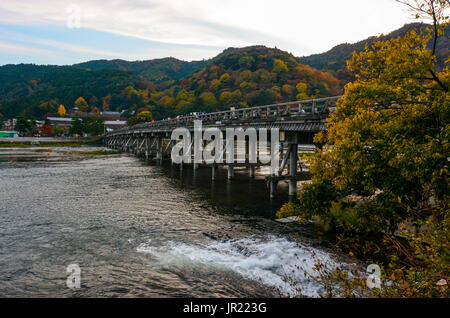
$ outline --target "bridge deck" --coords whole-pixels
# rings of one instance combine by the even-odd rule
[[[193,129],[195,120],[201,120],[204,128],[215,127],[221,129],[238,126],[259,128],[280,128],[280,130],[305,132],[317,132],[325,129],[325,120],[336,103],[341,96],[315,99],[261,106],[209,113],[200,113],[193,115],[179,116],[173,119],[166,119],[149,123],[138,124],[127,128],[108,133],[106,136],[114,136],[126,134],[132,134],[144,132],[169,132],[178,127],[184,127],[189,129]]]
[[[202,129],[217,128],[224,132],[227,128],[255,128],[260,135],[264,129],[278,128],[280,132],[277,140],[273,140],[267,136],[271,151],[275,151],[277,144],[282,146],[281,154],[283,158],[276,159],[275,166],[271,170],[271,176],[267,178],[270,187],[270,196],[274,197],[277,183],[284,180],[289,181],[289,196],[296,198],[297,181],[309,178],[309,173],[301,171],[298,175],[298,144],[313,144],[314,134],[325,129],[326,118],[332,110],[340,96],[333,97],[238,109],[204,114],[200,113],[148,123],[140,124],[106,134],[104,138],[105,144],[109,147],[129,152],[147,159],[154,158],[161,163],[177,142],[171,139],[171,133],[174,129],[183,127],[193,132],[195,120],[201,121]],[[250,178],[254,177],[256,166],[269,164],[259,162],[251,163],[246,153],[243,162],[239,162],[239,158],[233,158],[237,152],[230,153],[234,160],[229,163],[224,163],[220,160],[211,162],[195,162],[192,167],[197,170],[199,165],[211,167],[213,181],[216,177],[216,165],[224,164],[228,166],[228,180],[233,179],[233,168],[244,166],[248,168]],[[229,148],[228,141],[222,140],[223,146],[220,158],[224,158],[224,154]],[[193,141],[188,141],[191,143],[188,149],[182,149],[192,159],[192,149]],[[282,175],[286,167],[288,174]],[[231,144],[231,149],[235,148],[236,144]],[[184,169],[182,161],[179,169]],[[245,152],[250,150],[246,145]],[[190,164],[192,160],[187,160]]]

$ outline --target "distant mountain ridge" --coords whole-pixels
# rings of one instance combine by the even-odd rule
[[[95,60],[68,66],[38,65],[30,64],[6,65],[0,67],[0,111],[6,119],[20,115],[40,117],[47,113],[54,113],[57,106],[62,103],[68,110],[74,107],[74,101],[82,96],[91,108],[96,107],[100,109],[125,110],[129,116],[142,109],[149,109],[156,119],[175,116],[193,111],[213,111],[217,109],[226,109],[233,105],[245,107],[314,97],[321,97],[340,94],[345,84],[352,79],[345,67],[354,50],[362,51],[366,44],[401,36],[410,30],[425,30],[428,25],[417,23],[406,25],[390,34],[367,39],[353,44],[341,44],[327,52],[304,57],[297,57],[288,52],[259,45],[241,48],[229,48],[209,60],[187,62],[172,57],[142,61],[108,60]],[[449,54],[448,28],[446,34],[440,37],[437,50],[437,61],[440,66]]]
[[[403,27],[388,34],[379,36],[373,36],[361,41],[352,44],[346,43],[341,44],[334,47],[329,51],[300,58],[299,61],[316,69],[329,72],[344,82],[345,82],[351,79],[346,69],[346,61],[351,59],[353,51],[361,52],[366,46],[378,41],[382,41],[403,36],[413,29],[420,32],[425,32],[430,25],[422,23],[411,23],[403,26]],[[450,32],[450,26],[446,28],[445,33],[439,37],[436,53],[437,65],[441,68],[443,67],[445,59],[449,56],[450,44],[449,40]]]
[[[141,61],[127,61],[118,59],[112,60],[94,60],[72,65],[75,67],[79,67],[94,70],[100,70],[111,69],[131,72],[144,79],[158,84],[165,81],[178,80],[207,65],[208,61],[195,61],[189,62],[170,57],[165,58]]]

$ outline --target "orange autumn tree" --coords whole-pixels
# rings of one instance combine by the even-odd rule
[[[66,114],[66,110],[64,106],[65,105],[60,104],[58,108],[58,112],[57,112],[60,117],[64,117]]]
[[[89,110],[89,106],[85,99],[84,98],[80,96],[74,103],[74,106],[79,108],[81,111],[86,112]]]

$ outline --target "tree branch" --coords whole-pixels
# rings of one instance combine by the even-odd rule
[[[437,82],[442,89],[446,92],[448,92],[448,88],[444,85],[434,72],[431,68],[430,70],[429,70],[433,78],[433,80]]]

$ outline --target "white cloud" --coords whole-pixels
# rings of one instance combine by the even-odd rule
[[[14,54],[18,53],[19,54],[24,54],[28,55],[33,54],[48,54],[51,52],[49,51],[44,49],[34,48],[27,46],[19,45],[11,43],[0,41],[0,49],[3,51],[9,52]]]
[[[42,0],[38,2],[34,0],[1,0],[0,5],[0,22],[11,23],[54,23],[65,26],[68,17],[67,8],[70,4],[77,4],[81,9],[81,27],[149,40],[178,44],[222,47],[260,44],[277,47],[290,51],[296,55],[303,55],[322,52],[342,42],[354,42],[379,33],[387,33],[407,23],[409,14],[404,8],[393,0],[323,0],[319,1],[301,0],[164,0],[119,0],[106,2],[98,0],[74,0],[70,1]]]

